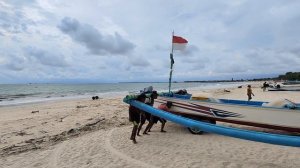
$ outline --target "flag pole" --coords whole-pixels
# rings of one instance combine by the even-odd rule
[[[173,49],[174,51],[173,43],[174,29],[172,33],[172,39],[171,37],[172,41],[172,46],[170,56],[170,62],[171,60],[170,68],[169,83],[169,95],[171,92],[171,82],[172,78],[173,66],[174,62],[173,55]]]

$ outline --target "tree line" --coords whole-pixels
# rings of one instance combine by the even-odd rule
[[[300,80],[300,72],[287,72],[287,73],[283,75],[279,75],[278,78],[278,79],[285,80],[293,81]]]

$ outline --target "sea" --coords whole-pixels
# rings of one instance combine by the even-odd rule
[[[161,92],[168,91],[168,83],[101,83],[99,84],[0,84],[0,106],[19,105],[19,104],[40,102],[57,100],[76,99],[84,98],[88,99],[92,99],[92,96],[97,96],[100,98],[117,96],[140,92],[142,90],[147,87],[152,86],[156,91]],[[172,83],[171,91],[176,91],[180,89],[186,89],[189,93],[189,91],[213,89],[235,87],[244,84],[240,82],[199,82],[193,82],[189,83],[185,82],[179,82],[177,83]]]

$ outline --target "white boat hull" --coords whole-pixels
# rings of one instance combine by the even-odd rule
[[[229,104],[208,102],[193,100],[187,100],[169,97],[159,97],[155,102],[154,107],[156,107],[160,104],[169,101],[174,102],[170,112],[192,118],[201,118],[206,119],[210,121],[216,121],[246,125],[258,127],[267,128],[278,130],[283,130],[291,132],[296,132],[300,133],[300,110],[294,110],[279,108],[260,107],[252,106],[235,105]]]

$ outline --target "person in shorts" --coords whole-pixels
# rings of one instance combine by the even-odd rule
[[[143,134],[147,134],[147,132],[151,132],[151,129],[155,122],[156,124],[159,120],[162,123],[161,128],[161,132],[167,132],[164,130],[165,124],[168,121],[164,119],[153,115],[151,115],[149,124],[147,126],[143,133]],[[165,111],[170,111],[170,109],[172,106],[172,102],[169,102],[169,101],[165,104],[163,104],[159,105],[158,109]]]
[[[247,90],[248,101],[249,101],[253,98],[251,97],[254,96],[253,91],[252,93],[251,85],[248,85]]]
[[[138,136],[140,136],[140,133],[139,135],[141,128],[142,130],[142,127],[145,123],[147,119],[149,123],[150,122],[151,114],[147,112],[142,111],[141,114],[141,121],[138,128],[137,135]],[[145,104],[150,105],[148,106],[153,106],[154,102],[154,99],[157,99],[158,94],[157,91],[152,91],[152,93],[151,93],[149,98],[146,98]],[[146,132],[145,134],[147,134]]]
[[[140,122],[140,118],[141,110],[131,105],[129,107],[129,121],[133,123],[133,127],[132,132],[130,139],[131,140],[132,140],[135,145],[137,143],[136,139],[137,129],[138,131],[138,126]],[[146,96],[145,94],[140,94],[137,98],[136,100],[144,103]]]

